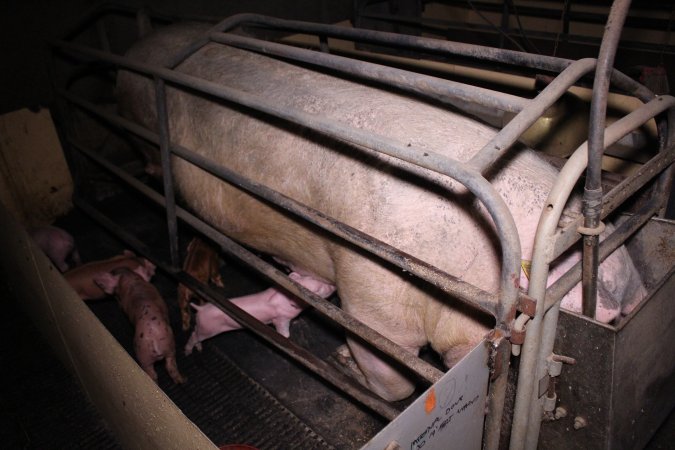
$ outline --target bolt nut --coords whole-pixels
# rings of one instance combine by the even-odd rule
[[[587,426],[587,422],[585,418],[580,416],[576,416],[574,420],[574,424],[573,426],[575,430],[578,430],[583,428]]]
[[[562,406],[559,406],[555,408],[555,410],[554,415],[555,419],[560,419],[566,417],[568,413],[566,408]]]

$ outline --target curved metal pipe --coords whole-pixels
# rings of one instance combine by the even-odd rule
[[[617,142],[632,131],[663,112],[675,106],[675,97],[669,96],[660,96],[612,124],[605,130],[604,141],[604,146],[608,147]],[[588,144],[587,142],[578,147],[560,172],[561,183],[554,186],[547,201],[547,205],[552,205],[559,220],[563,208],[576,182],[583,172],[588,160]],[[671,149],[668,153],[672,154],[669,159],[666,154],[655,157],[642,168],[658,174],[658,170],[650,170],[650,166],[655,165],[659,168],[668,164],[672,160],[675,149]],[[550,309],[554,303],[560,300],[564,294],[561,288],[555,287],[556,294],[551,296],[547,293],[544,311]],[[549,259],[553,260],[570,247],[560,247],[556,245],[551,248]],[[622,191],[624,184],[628,184],[629,179],[615,187],[608,195],[615,190]],[[611,213],[613,208],[603,208],[601,218]],[[567,281],[568,289],[574,286],[580,280],[576,280],[570,287]],[[629,194],[621,196],[627,198]],[[547,238],[552,239],[553,235]],[[570,180],[575,180],[574,184]]]
[[[545,299],[549,265],[556,256],[553,239],[564,207],[577,181],[585,169],[588,156],[586,142],[576,150],[562,169],[547,199],[537,230],[533,252],[532,265],[528,294],[535,299]],[[538,436],[539,417],[535,418],[529,414],[533,409],[532,402],[538,379],[544,376],[537,372],[533,377],[519,376],[511,442],[512,448],[521,448],[525,443],[524,439],[534,432],[528,431],[530,426],[536,426]],[[657,98],[608,127],[603,140],[604,145],[611,145],[630,132],[663,111],[675,105],[675,98],[669,96]],[[541,336],[543,319],[547,308],[537,308],[536,315],[528,325],[519,372],[523,374],[534,374],[537,361],[541,356],[539,349],[544,347]],[[546,328],[556,329],[559,302],[549,308],[550,320],[553,325]],[[552,348],[552,339],[548,338],[550,344]],[[538,425],[532,425],[533,420]]]
[[[601,180],[602,158],[605,147],[603,143],[605,131],[606,112],[611,73],[617,48],[624,22],[632,0],[616,0],[611,8],[599,53],[598,62],[594,80],[590,114],[588,149],[588,164],[583,201],[584,228],[594,230],[600,226],[600,216],[602,204],[602,191]],[[582,308],[584,315],[594,318],[596,308],[597,296],[598,252],[599,234],[584,234],[583,243],[582,288],[583,293]]]
[[[587,58],[573,62],[544,89],[536,98],[531,101],[529,106],[521,111],[505,126],[477,153],[469,160],[469,165],[478,171],[483,172],[510,148],[523,133],[542,116],[546,109],[553,105],[570,87],[586,74],[593,70],[596,65],[596,59]]]
[[[606,146],[610,146],[618,141],[632,130],[637,128],[664,111],[669,109],[675,105],[675,98],[670,96],[663,96],[655,99],[609,126],[606,130],[605,138]],[[574,186],[586,167],[587,157],[587,143],[584,143],[572,154],[560,173],[559,182],[554,185],[549,195],[547,205],[553,205],[554,209],[553,215],[559,218],[562,211],[557,211],[564,207]],[[547,290],[544,311],[548,310],[568,292],[581,278],[572,281],[569,272],[558,280]],[[658,173],[675,159],[675,148],[670,150],[670,156],[660,155],[649,161],[643,168],[646,172],[654,174]],[[576,240],[564,239],[565,235],[559,233],[547,238],[551,239],[556,238],[555,243],[550,250],[549,262],[554,260],[570,247]],[[628,191],[612,205],[619,204],[638,189],[623,188],[626,183],[632,186],[642,185],[643,183],[634,183],[629,180],[621,183],[609,192],[607,197],[613,197],[614,191]],[[522,313],[515,321],[514,329],[518,331],[524,331],[525,323],[531,318]],[[603,208],[603,217],[614,209],[610,205]],[[517,356],[520,350],[520,346],[513,345],[513,354]],[[600,256],[604,260],[602,250]]]

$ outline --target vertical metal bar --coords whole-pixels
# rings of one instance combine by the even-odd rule
[[[600,49],[593,87],[590,122],[587,177],[584,189],[583,208],[585,228],[594,229],[599,226],[602,203],[601,171],[604,148],[604,140],[607,103],[610,81],[615,56],[622,30],[631,2],[630,0],[616,0],[611,8]],[[584,235],[583,242],[583,264],[582,279],[583,301],[583,312],[590,317],[594,317],[597,297],[598,248],[599,238],[598,234]]]
[[[505,36],[507,35],[509,27],[509,15],[510,1],[504,1],[503,4],[501,25],[502,33],[499,34],[499,47],[504,49],[505,43]]]
[[[330,49],[328,44],[328,40],[326,36],[324,35],[320,35],[319,38],[320,44],[320,48],[321,52],[326,53],[330,53]]]
[[[109,41],[107,32],[104,20],[106,19],[103,17],[96,21],[96,28],[98,36],[100,41],[101,49],[107,52],[111,52],[110,42]]]
[[[614,59],[621,33],[630,5],[630,0],[616,0],[612,5],[600,50],[593,88],[588,149],[588,163],[583,205],[584,215],[584,227],[595,228],[599,226],[602,207],[601,164],[605,145],[605,124],[608,94]],[[553,347],[559,311],[558,303],[545,314],[543,320],[539,348],[536,354],[537,367],[534,373],[536,377],[530,396],[529,418],[527,422],[526,449],[537,449],[542,414],[542,403],[538,396],[538,380],[547,374],[547,359]],[[583,309],[593,308],[591,317],[595,317],[595,304],[597,291],[598,251],[599,237],[597,233],[590,236],[584,236],[583,257],[582,286],[584,301]],[[584,304],[589,300],[589,304]]]
[[[508,383],[509,363],[511,352],[511,344],[498,329],[492,331],[490,341],[494,347],[492,350],[494,353],[494,362],[492,378],[488,388],[487,409],[487,414],[484,428],[483,447],[484,450],[498,450],[502,434],[503,416]]]
[[[171,159],[168,115],[167,111],[165,81],[159,77],[155,77],[156,106],[157,112],[157,122],[160,146],[163,185],[166,202],[166,210],[169,242],[170,256],[172,265],[178,267],[179,263],[177,231],[177,222],[175,200],[173,185],[173,179],[171,167]]]
[[[545,348],[549,354],[552,348],[558,311],[554,310],[544,319],[545,308],[541,300],[545,298],[548,264],[561,253],[563,249],[558,249],[554,238],[561,214],[572,190],[587,163],[588,154],[585,143],[571,156],[563,168],[546,201],[546,205],[551,205],[545,209],[539,222],[533,253],[528,295],[538,300],[536,315],[528,325],[520,365],[520,371],[511,437],[511,449],[521,449],[525,447],[526,437],[530,437],[528,448],[536,445],[540,423],[541,408],[535,391],[541,372],[537,371],[537,365],[541,354],[547,354],[539,348]],[[614,123],[606,130],[603,145],[610,145],[663,110],[675,104],[675,99],[668,97],[659,97],[643,107]],[[539,369],[544,370],[543,364]]]
[[[562,16],[563,24],[563,29],[562,38],[565,42],[569,39],[570,19],[570,12],[572,0],[567,0],[563,6],[563,12]]]

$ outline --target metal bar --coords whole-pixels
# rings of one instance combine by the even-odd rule
[[[467,31],[492,35],[498,34],[503,37],[502,32],[510,38],[520,37],[522,33],[517,29],[509,27],[504,30],[497,30],[492,26],[479,23],[461,21],[426,18],[405,17],[383,14],[367,14],[364,18],[386,21],[392,23],[399,23],[418,28],[426,33],[440,36],[447,38],[452,30]],[[559,39],[569,43],[592,46],[600,46],[601,38],[576,34],[572,35],[554,32],[535,30],[528,30],[527,37],[535,39],[553,41]],[[637,51],[645,51],[672,54],[675,50],[675,46],[636,41],[621,40],[620,45],[621,49]],[[563,21],[563,30],[565,30],[564,19],[559,16],[555,19]],[[569,23],[566,31],[569,33]],[[503,48],[499,43],[499,48]]]
[[[184,284],[204,299],[212,303],[243,326],[249,329],[273,346],[304,366],[383,417],[392,420],[401,412],[388,403],[377,397],[366,388],[355,380],[345,375],[289,339],[285,338],[230,301],[223,295],[214,289],[201,283],[175,266],[167,265],[153,254],[147,246],[128,233],[83,199],[75,197],[74,204],[111,232],[122,239],[139,253],[152,260],[152,262],[179,282]]]
[[[449,55],[466,57],[478,60],[501,63],[534,69],[556,72],[560,72],[574,61],[566,59],[541,55],[536,55],[515,51],[449,41],[376,31],[280,19],[254,14],[238,14],[224,20],[212,28],[213,31],[227,31],[239,26],[247,25],[268,27],[286,31],[307,33],[348,40],[399,47],[445,56]],[[635,96],[644,102],[651,100],[655,96],[650,90],[619,71],[613,70],[611,80],[615,87]]]
[[[564,3],[563,7],[562,16],[563,26],[562,33],[562,37],[563,41],[567,41],[567,40],[570,35],[569,31],[570,29],[571,11],[571,7],[572,1],[570,0]]]
[[[600,243],[598,251],[599,257],[599,262],[604,261],[609,255],[626,241],[626,240],[641,228],[648,220],[658,212],[661,206],[657,198],[654,199],[641,207],[640,210],[629,219],[616,228],[614,232]],[[581,280],[582,272],[582,262],[580,261],[574,266],[547,289],[545,300],[544,309],[548,310],[562,299],[567,292],[577,284]]]
[[[601,219],[607,216],[622,203],[641,188],[650,180],[669,167],[675,160],[675,148],[671,147],[667,152],[656,156],[639,168],[634,175],[623,181],[604,196],[602,208]],[[555,243],[551,256],[554,259],[565,251],[575,243],[580,237],[577,230],[583,223],[583,217],[579,217],[567,225],[556,234]]]
[[[588,155],[585,144],[577,149],[562,169],[549,195],[539,223],[534,246],[528,294],[542,304],[546,294],[546,284],[549,264],[571,245],[559,245],[556,241],[561,237],[556,232],[560,217],[575,184],[585,168]],[[544,320],[545,308],[537,308],[536,314],[528,325],[520,366],[517,393],[511,439],[511,447],[517,449],[524,448],[530,419],[529,412],[534,407],[531,403],[534,398],[534,387],[541,374],[535,371],[540,345],[543,340],[542,331]],[[675,97],[664,96],[655,99],[611,125],[607,129],[603,144],[610,145],[664,110],[675,105]],[[645,164],[638,174],[619,184],[605,197],[605,201],[616,201],[611,206],[615,207],[637,190],[646,180],[647,175],[654,176],[670,164],[675,153],[674,149],[668,149]],[[574,240],[578,239],[577,228],[580,222],[566,228]],[[557,319],[557,304],[548,310],[549,320]],[[605,207],[602,214],[609,214],[613,208]]]
[[[591,104],[591,110],[589,138],[588,163],[583,203],[585,228],[598,228],[602,199],[601,176],[601,162],[604,151],[606,109],[611,73],[618,43],[626,16],[630,5],[630,0],[615,0],[612,5],[600,50],[593,88],[593,98]],[[599,235],[596,233],[590,236],[585,234],[582,259],[584,266],[582,280],[583,302],[589,304],[582,307],[594,318],[597,288],[598,258],[598,249]],[[544,314],[541,334],[541,338],[537,359],[538,363],[536,373],[537,379],[541,379],[548,371],[547,360],[551,353],[555,342],[559,309],[559,303]],[[533,386],[533,392],[531,400],[530,417],[528,424],[527,445],[530,449],[536,449],[540,430],[543,402],[535,398],[537,388]]]
[[[541,117],[545,110],[555,103],[571,86],[583,76],[593,70],[596,64],[594,59],[587,58],[576,61],[571,64],[546,87],[535,99],[530,102],[529,106],[521,111],[477,153],[468,162],[471,167],[480,172],[484,172],[501,156],[508,150],[525,131]]]
[[[501,33],[499,33],[499,47],[504,49],[505,45],[505,38],[506,32],[509,27],[509,2],[504,0],[502,7]]]
[[[394,68],[335,55],[325,54],[281,44],[260,40],[238,35],[216,32],[209,35],[212,41],[268,55],[272,55],[303,62],[338,71],[367,80],[385,84],[410,92],[423,95],[443,102],[458,106],[453,100],[458,99],[488,107],[510,112],[517,112],[523,109],[530,103],[528,99],[487,89]]]
[[[160,78],[155,78],[155,87],[156,101],[157,119],[159,131],[159,143],[161,158],[163,187],[166,201],[166,213],[169,241],[170,256],[171,262],[174,266],[179,266],[176,208],[174,190],[173,175],[171,167],[171,160],[168,113],[167,111],[165,82]]]
[[[631,2],[630,0],[615,0],[612,5],[599,53],[598,62],[594,80],[590,114],[588,148],[588,163],[583,202],[584,228],[594,229],[599,226],[602,201],[602,192],[601,177],[604,134],[607,104],[610,83],[609,79],[622,30]],[[597,299],[598,253],[599,234],[586,234],[583,238],[583,274],[582,279],[583,303],[583,313],[594,319]]]
[[[109,52],[111,51],[110,43],[108,37],[107,30],[103,19],[101,19],[96,22],[96,29],[102,50]]]
[[[461,301],[465,302],[491,315],[496,316],[495,306],[498,301],[498,296],[478,288],[440,270],[433,266],[353,228],[262,185],[258,184],[183,147],[175,144],[171,146],[171,151],[178,156],[258,197],[277,205],[322,228],[372,253],[410,273],[421,278],[451,294]],[[158,144],[157,135],[133,122],[106,112],[97,107],[66,92],[61,92],[62,96],[78,106],[117,126],[121,127],[153,143]],[[519,299],[527,299],[524,295],[519,295]]]
[[[221,246],[226,252],[252,267],[288,291],[304,300],[322,314],[338,323],[350,332],[358,335],[379,350],[383,352],[431,383],[436,382],[444,373],[414,355],[402,349],[396,344],[324,299],[291,281],[281,272],[269,264],[259,259],[256,255],[242,247],[209,225],[200,220],[182,208],[177,207],[177,216],[194,228]],[[105,160],[95,153],[73,142],[72,144],[81,152],[99,164],[129,185],[159,205],[164,206],[164,198],[159,194],[122,170]]]
[[[518,6],[518,11],[521,16],[531,16],[540,18],[559,19],[561,18],[560,2],[549,2],[557,7],[549,8],[534,6],[522,5]],[[626,21],[626,27],[640,27],[658,29],[667,29],[673,26],[665,19],[639,16],[628,17]],[[602,13],[585,11],[576,9],[568,12],[569,20],[576,22],[580,22],[605,25],[606,21],[607,15]],[[665,2],[637,2],[636,7],[637,11],[647,11],[669,13],[671,4]],[[480,10],[492,12],[501,12],[501,7],[499,2],[479,2],[474,1],[473,3],[476,8]],[[466,0],[443,0],[442,3],[459,7],[467,8]]]
[[[603,199],[602,211],[600,218],[603,219],[659,172],[673,162],[674,147],[667,147],[637,170],[632,176],[624,180],[607,193]],[[632,130],[637,128],[661,113],[675,106],[675,97],[669,96],[660,96],[612,124],[606,130],[605,143],[606,147],[616,142]],[[582,224],[583,218],[579,217],[556,233],[554,245],[551,252],[551,261],[559,256],[572,246],[579,238],[577,230]],[[567,164],[561,173],[564,177],[575,180],[580,176],[587,162],[587,144],[582,144],[569,159]],[[576,167],[573,173],[567,172],[574,163]]]
[[[488,386],[487,411],[484,428],[483,447],[484,450],[498,450],[502,431],[502,418],[505,405],[508,382],[509,370],[508,370],[511,351],[511,344],[504,334],[494,329],[489,336],[493,363],[491,381]]]

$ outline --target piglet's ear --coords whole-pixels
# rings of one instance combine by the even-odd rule
[[[127,249],[126,249],[123,251],[123,255],[126,257],[134,257],[136,256],[135,253]]]
[[[143,265],[148,276],[148,277],[147,281],[155,275],[156,267],[153,263],[146,259],[142,259]]]
[[[94,277],[94,283],[102,289],[106,294],[111,295],[113,294],[118,284],[120,275],[114,275],[108,272],[102,272]]]
[[[299,282],[303,277],[299,274],[296,272],[292,272],[287,276],[291,279],[297,282]]]

